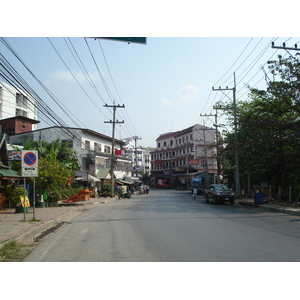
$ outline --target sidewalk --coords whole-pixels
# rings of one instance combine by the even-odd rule
[[[235,204],[246,205],[244,206],[259,208],[265,210],[288,214],[293,215],[299,215],[300,217],[300,207],[298,208],[290,206],[283,206],[271,203],[257,204],[255,203],[254,199],[237,199],[236,201],[235,199]]]
[[[87,209],[91,208],[95,205],[104,205],[107,203],[115,200],[115,198],[102,198],[91,198],[88,200],[65,204],[55,207],[51,207],[35,208],[35,218],[39,221],[32,221],[33,217],[33,207],[29,208],[25,216],[25,223],[24,220],[24,213],[15,213],[15,209],[4,209],[0,210],[0,248],[6,243],[12,240],[22,243],[31,243],[42,233],[48,229],[63,224],[63,222],[68,222]]]

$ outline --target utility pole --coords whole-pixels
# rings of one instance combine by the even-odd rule
[[[123,105],[109,105],[105,104],[104,107],[112,107],[113,109],[113,120],[108,121],[104,121],[104,123],[109,123],[113,124],[112,129],[112,146],[111,165],[110,171],[111,181],[111,197],[113,197],[114,191],[114,170],[115,156],[114,152],[115,136],[115,124],[120,123],[124,123],[124,121],[120,121],[116,120],[116,109],[119,108],[125,108],[125,106]]]
[[[205,181],[207,188],[209,185],[208,170],[207,155],[206,139],[205,126],[205,120],[203,123],[203,131],[204,143],[205,159],[205,175],[206,183]]]
[[[234,74],[234,87],[232,88],[227,88],[229,87],[223,88],[219,87],[219,89],[215,89],[213,86],[212,90],[215,91],[232,90],[233,92],[233,99],[234,117],[234,126],[235,150],[235,179],[236,197],[239,198],[240,196],[240,192],[239,165],[239,151],[237,137],[237,125],[236,106],[236,83],[235,72]]]
[[[140,140],[141,138],[137,136],[134,136],[133,138],[135,141],[135,167],[137,167],[138,163],[137,154],[137,140]],[[137,178],[138,173],[137,175],[138,171],[137,168],[134,169],[136,169],[135,175]]]
[[[215,137],[216,135],[216,144],[217,154],[216,152],[217,158],[217,182],[220,183],[220,170],[219,153],[219,145],[218,132],[218,128],[216,125]],[[215,114],[207,114],[209,115],[205,114],[205,115],[200,114],[201,118],[203,116],[211,117],[214,116],[215,118],[215,124],[217,124],[217,113]]]

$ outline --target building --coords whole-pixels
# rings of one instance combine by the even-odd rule
[[[61,142],[69,142],[69,147],[74,150],[77,156],[78,162],[81,168],[80,177],[83,174],[94,176],[102,179],[109,179],[107,176],[111,167],[112,149],[112,138],[97,132],[87,129],[64,127],[55,126],[53,127],[47,128],[11,135],[8,137],[9,143],[16,145],[23,145],[29,138],[32,142],[42,140],[51,142],[59,138]],[[116,151],[114,156],[115,160],[114,167],[114,175],[116,179],[122,179],[125,177],[131,176],[131,163],[130,159],[122,155],[122,150],[121,150],[125,143],[122,141],[115,139],[115,143],[114,147]],[[100,174],[105,174],[105,178],[100,178]]]
[[[151,152],[151,177],[155,178],[155,183],[159,179],[169,179],[171,186],[176,187],[189,187],[190,178],[196,173],[213,173],[218,175],[217,150],[217,145],[216,134],[219,134],[215,129],[197,124],[180,131],[164,133],[159,136],[156,140],[156,149]]]
[[[133,175],[137,177],[139,175],[147,173],[150,174],[151,170],[150,157],[150,153],[151,149],[149,147],[147,148],[142,146],[138,146],[137,143],[137,139],[141,139],[136,137],[131,137],[133,138],[127,138],[123,140],[127,142],[126,143],[125,147],[124,145],[125,155],[130,158],[132,166],[132,171]]]
[[[25,119],[31,119],[36,121],[32,123],[32,130],[38,129],[36,123],[39,123],[38,118],[35,99],[28,93],[22,90],[16,88],[4,82],[0,82],[0,120],[13,118],[17,116],[22,117]]]

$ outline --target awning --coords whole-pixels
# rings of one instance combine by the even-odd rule
[[[133,181],[129,182],[129,181],[120,180],[116,180],[117,183],[119,183],[127,185],[132,185],[135,183]]]
[[[88,174],[88,179],[80,177],[77,177],[76,180],[91,181],[94,183],[97,182],[101,182],[101,181],[100,179]]]
[[[102,168],[104,169],[100,169],[97,174],[97,176],[96,174],[97,178],[102,179],[111,179],[110,172],[110,168]]]
[[[16,171],[9,169],[0,169],[0,179],[11,179],[15,178],[18,179],[23,177],[19,175]]]
[[[123,171],[114,171],[115,178],[118,180],[121,180],[126,176],[127,172]]]

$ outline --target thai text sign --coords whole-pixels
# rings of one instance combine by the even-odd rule
[[[22,177],[38,177],[38,151],[28,150],[22,150]]]

